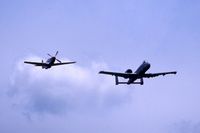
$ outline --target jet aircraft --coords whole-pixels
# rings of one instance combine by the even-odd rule
[[[53,56],[49,54],[47,55],[51,57],[45,62],[44,63],[42,59],[42,62],[36,62],[24,61],[24,63],[29,64],[35,65],[36,66],[40,66],[44,69],[48,69],[52,67],[53,66],[63,65],[77,63],[75,62],[62,62],[56,58],[56,57],[58,53],[58,50],[55,55],[56,56]],[[55,63],[55,61],[58,61],[60,63]]]
[[[138,84],[143,85],[144,83],[143,78],[150,78],[162,75],[164,76],[168,74],[175,74],[178,72],[174,71],[169,72],[153,73],[146,73],[146,71],[150,68],[151,64],[145,61],[138,67],[138,69],[133,73],[131,69],[128,69],[124,72],[126,73],[112,72],[104,71],[100,71],[99,74],[105,74],[115,76],[115,81],[116,85],[121,84],[129,84],[127,85],[134,84]],[[128,81],[126,82],[119,82],[118,77],[122,77],[126,79],[128,79]],[[137,79],[140,79],[140,82],[136,82]]]

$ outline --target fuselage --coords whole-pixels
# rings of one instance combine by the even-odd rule
[[[136,75],[137,73],[138,77],[133,78],[129,78],[129,79],[127,83],[127,84],[131,84],[132,83],[139,78],[140,78],[141,75],[145,74],[145,73],[150,67],[151,66],[150,63],[144,61],[138,68],[135,72]]]
[[[42,68],[47,69],[51,68],[51,67],[54,63],[56,59],[55,57],[53,57],[49,58],[46,62],[46,65],[44,66],[42,66]]]

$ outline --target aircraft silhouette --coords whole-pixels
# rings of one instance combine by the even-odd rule
[[[36,62],[24,61],[24,63],[29,64],[35,65],[36,66],[40,66],[44,69],[48,69],[52,67],[53,66],[63,65],[77,63],[75,62],[62,62],[56,58],[56,57],[58,53],[58,50],[55,55],[56,56],[53,56],[49,54],[46,54],[51,57],[44,63],[42,59],[42,62]],[[58,61],[60,63],[55,63],[55,61]]]
[[[178,72],[174,71],[169,72],[153,73],[146,73],[146,71],[150,68],[151,64],[145,61],[138,67],[138,68],[133,74],[131,69],[127,69],[125,72],[125,73],[112,72],[104,71],[100,71],[99,74],[105,74],[115,76],[115,81],[116,85],[121,84],[129,84],[127,85],[134,84],[138,84],[143,85],[144,83],[143,78],[150,78],[162,75],[164,76],[168,74],[175,74]],[[119,82],[118,77],[122,77],[124,78],[129,80],[126,82]],[[138,79],[140,79],[140,82],[134,82]]]

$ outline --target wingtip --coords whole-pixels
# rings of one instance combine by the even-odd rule
[[[104,71],[99,71],[99,74],[102,74],[103,72]]]
[[[73,64],[78,62],[74,61],[73,62],[69,62],[67,63]]]
[[[73,64],[78,63],[75,61],[73,62],[70,63]]]

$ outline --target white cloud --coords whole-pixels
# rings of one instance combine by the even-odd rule
[[[198,121],[199,122],[189,121],[181,120],[183,121],[179,121],[173,124],[172,125],[169,131],[172,133],[199,133],[200,131],[200,122]]]
[[[78,64],[67,65],[54,67],[48,70],[33,66],[29,65],[23,63],[23,60],[20,60],[17,64],[16,68],[11,79],[11,88],[9,91],[14,103],[18,106],[22,107],[22,109],[26,109],[24,111],[29,113],[50,114],[56,114],[65,113],[69,111],[89,110],[104,109],[119,105],[127,101],[130,97],[129,89],[125,88],[121,89],[114,85],[114,77],[98,75],[98,72],[101,70],[108,69],[108,66],[104,63],[93,62],[87,67],[83,67]],[[24,60],[40,61],[42,58],[35,57],[31,57]],[[66,60],[65,58],[61,60]]]

